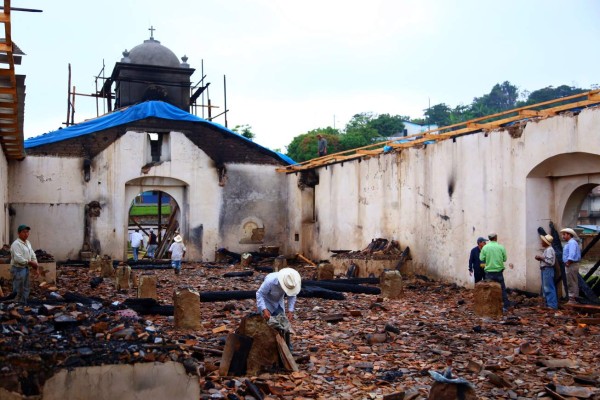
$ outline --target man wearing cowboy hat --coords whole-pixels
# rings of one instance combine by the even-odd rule
[[[547,307],[557,309],[558,307],[558,302],[554,280],[554,267],[556,260],[555,252],[551,245],[553,239],[553,235],[540,235],[541,243],[544,250],[542,255],[536,255],[534,258],[540,262],[542,289],[543,296]]]
[[[173,269],[174,267],[175,274],[179,274],[181,269],[181,265],[182,259],[185,255],[187,249],[183,243],[182,237],[178,234],[174,237],[174,241],[171,245],[168,250],[171,254],[171,265]]]
[[[576,303],[576,299],[579,294],[579,286],[578,282],[579,276],[579,262],[581,259],[581,251],[578,243],[576,239],[577,235],[573,229],[569,228],[566,228],[561,230],[563,240],[567,242],[564,246],[562,258],[565,265],[567,280],[569,303]]]
[[[284,268],[279,271],[271,273],[266,276],[262,284],[256,293],[257,305],[258,310],[265,319],[269,320],[271,316],[275,316],[285,312],[287,319],[292,320],[297,295],[301,289],[301,278],[299,273],[293,268]],[[288,302],[287,313],[285,311],[284,296],[288,295]]]

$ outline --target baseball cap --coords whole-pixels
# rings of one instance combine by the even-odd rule
[[[21,225],[19,225],[17,230],[18,232],[19,233],[24,230],[28,230],[32,229],[28,226],[23,224]]]

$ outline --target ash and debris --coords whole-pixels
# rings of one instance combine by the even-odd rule
[[[379,399],[390,393],[405,392],[405,399],[425,399],[433,382],[428,371],[441,371],[451,364],[454,373],[472,383],[480,398],[546,398],[547,387],[576,387],[585,378],[593,398],[599,399],[597,362],[600,352],[595,344],[600,338],[599,326],[578,324],[576,312],[567,309],[555,311],[542,308],[540,299],[511,294],[515,307],[498,320],[476,317],[472,311],[472,290],[419,277],[405,280],[405,297],[398,300],[383,299],[373,295],[347,293],[345,301],[332,301],[315,298],[298,299],[292,340],[300,371],[291,374],[280,371],[268,371],[256,377],[220,377],[217,372],[227,333],[234,332],[243,317],[255,311],[255,301],[251,299],[201,304],[203,329],[196,331],[174,330],[172,316],[139,315],[123,306],[126,299],[136,297],[136,288],[116,292],[112,278],[91,282],[97,275],[82,267],[60,266],[56,286],[48,285],[33,288],[29,306],[20,306],[8,300],[0,303],[0,386],[27,395],[38,395],[45,381],[60,369],[107,364],[125,364],[169,360],[181,362],[189,373],[198,376],[203,398],[253,399],[245,379],[249,379],[271,399],[336,398]],[[225,278],[223,273],[241,270],[233,265],[212,263],[208,265],[187,263],[179,276],[169,269],[157,269],[159,304],[170,305],[175,287],[191,286],[200,291],[257,290],[267,272],[255,272],[251,277]],[[305,279],[312,279],[316,270],[312,267],[294,265]],[[571,360],[557,367],[545,360]],[[8,284],[4,282],[2,288],[9,292]]]

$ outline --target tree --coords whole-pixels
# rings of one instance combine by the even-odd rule
[[[556,99],[573,95],[585,92],[587,90],[570,86],[562,85],[555,88],[552,86],[550,86],[530,92],[524,105],[529,105]]]
[[[377,130],[379,137],[390,137],[403,132],[404,128],[403,120],[410,120],[405,117],[397,115],[391,116],[388,114],[382,114],[369,121],[368,125],[373,128]]]
[[[436,125],[439,127],[445,126],[450,124],[451,118],[451,110],[449,106],[444,103],[440,103],[433,106],[423,111],[426,118],[427,123]]]
[[[518,88],[507,81],[506,81],[501,84],[495,84],[489,94],[474,98],[471,107],[472,117],[475,118],[508,110],[516,107],[519,94]]]
[[[286,147],[286,155],[297,162],[302,162],[317,157],[318,152],[317,137],[316,139],[317,134],[322,134],[328,143],[328,153],[333,153],[339,151],[341,151],[339,143],[340,139],[340,131],[331,127],[326,128],[318,128],[297,136],[293,138],[292,142]]]
[[[252,127],[247,124],[243,124],[245,125],[237,125],[231,130],[250,140],[254,139],[256,135],[251,131]]]

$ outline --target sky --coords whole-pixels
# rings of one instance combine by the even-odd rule
[[[250,124],[256,142],[266,147],[283,151],[294,137],[314,129],[332,126],[342,130],[353,115],[364,112],[421,117],[429,104],[445,103],[451,107],[472,102],[473,98],[488,93],[495,84],[509,81],[525,92],[549,86],[568,85],[587,88],[600,84],[598,41],[600,37],[600,0],[502,0],[375,0],[365,1],[343,0],[187,0],[105,0],[98,2],[75,0],[11,0],[12,7],[42,9],[42,13],[12,12],[12,39],[26,54],[15,72],[26,75],[25,138],[33,137],[59,128],[66,121],[69,62],[72,70],[72,83],[78,93],[94,94],[96,78],[104,65],[108,77],[125,49],[129,50],[149,38],[151,25],[155,28],[154,37],[180,57],[187,55],[189,65],[197,71],[191,76],[194,84],[200,80],[203,64],[212,104],[219,106],[212,115],[224,112],[224,75],[227,81],[228,128]],[[96,99],[79,95],[76,99],[75,123],[96,117]],[[213,119],[224,126],[224,117]],[[107,111],[101,102],[100,114]]]

